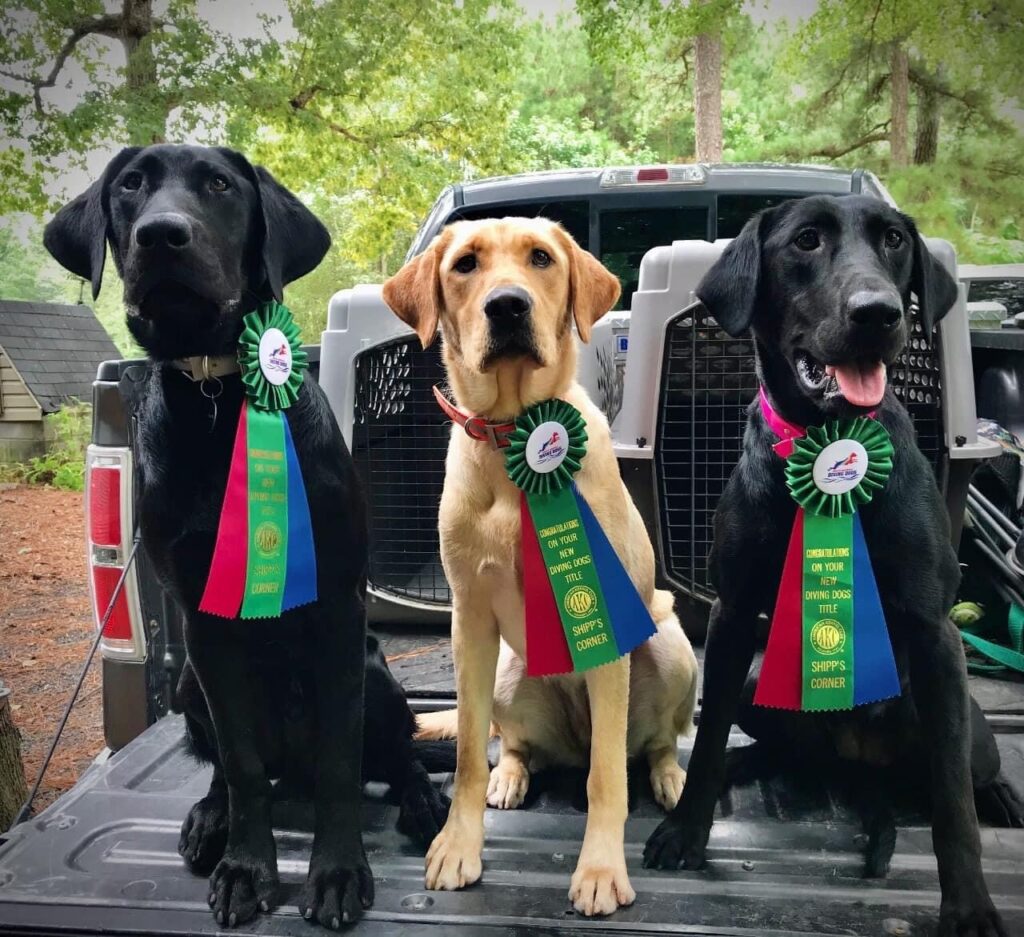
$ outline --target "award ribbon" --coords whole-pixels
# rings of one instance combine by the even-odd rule
[[[590,669],[610,662],[635,649],[657,631],[651,616],[591,509],[572,481],[586,452],[587,434],[582,414],[565,401],[553,399],[532,406],[517,419],[505,455],[507,474],[521,491],[522,551],[528,676],[543,676]]]
[[[285,410],[297,399],[308,357],[301,348],[299,331],[286,307],[270,301],[244,317],[238,355],[246,397],[242,404],[209,574],[199,610],[222,617],[250,619],[279,617],[282,612],[317,600],[316,563],[308,501]]]
[[[804,711],[841,710],[900,695],[900,687],[886,625],[858,511],[884,486],[892,469],[893,447],[885,428],[872,419],[862,417],[808,428],[804,437],[793,440],[785,471],[788,489],[798,506],[790,538],[764,660],[754,701],[757,705]]]

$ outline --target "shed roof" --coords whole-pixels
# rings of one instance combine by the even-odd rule
[[[91,390],[98,366],[102,361],[123,357],[89,306],[0,300],[0,344],[45,413],[54,412],[71,397],[87,401],[91,399]]]

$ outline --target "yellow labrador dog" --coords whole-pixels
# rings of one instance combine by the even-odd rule
[[[606,419],[575,380],[576,350],[572,319],[583,342],[588,340],[594,323],[613,306],[620,292],[619,281],[556,224],[543,219],[509,218],[455,223],[384,285],[384,300],[429,346],[441,326],[445,340],[443,354],[457,409],[450,408],[457,424],[474,415],[465,432],[456,425],[449,446],[439,520],[442,560],[453,594],[452,640],[457,680],[458,710],[420,718],[425,736],[457,735],[457,767],[451,815],[426,856],[426,888],[457,890],[481,878],[484,804],[508,809],[522,804],[531,766],[589,763],[587,829],[568,896],[583,915],[606,914],[635,901],[624,858],[624,828],[627,812],[626,756],[646,755],[655,796],[666,810],[675,805],[686,777],[677,760],[677,736],[691,728],[696,692],[696,661],[666,592],[654,589],[654,554],[643,523],[621,480]],[[506,476],[499,423],[507,424],[532,404],[559,397],[580,410],[587,424],[587,451],[575,479],[657,624],[657,634],[627,657],[581,674],[527,678],[521,550],[520,492]],[[499,764],[489,773],[486,749],[492,719],[502,742]]]

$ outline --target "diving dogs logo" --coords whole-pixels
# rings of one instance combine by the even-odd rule
[[[267,381],[273,385],[279,386],[285,383],[290,376],[293,368],[293,358],[291,346],[283,332],[276,328],[268,328],[261,336],[259,346],[259,363],[261,372]]]
[[[551,472],[561,464],[567,453],[567,431],[563,425],[554,421],[548,421],[536,427],[531,433],[526,444],[526,456],[528,465],[535,471],[541,473]]]
[[[852,451],[844,458],[842,458],[831,465],[827,472],[824,480],[826,484],[857,477],[859,477],[858,458],[857,453]]]
[[[553,459],[560,458],[564,453],[564,446],[560,444],[563,435],[556,430],[551,433],[550,438],[541,445],[537,457],[538,461],[542,463]]]
[[[828,494],[841,494],[849,491],[858,486],[867,472],[869,465],[869,460],[867,452],[863,445],[853,439],[840,439],[826,446],[818,455],[813,466],[813,477],[815,485],[819,490]]]

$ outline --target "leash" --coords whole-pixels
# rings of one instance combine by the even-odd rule
[[[140,542],[138,535],[136,534],[127,560],[114,589],[105,612],[98,627],[96,635],[80,673],[75,687],[66,705],[58,727],[29,794],[12,823],[12,828],[29,818],[32,806],[66,725],[73,707],[78,697],[103,635],[104,630],[124,586],[128,574],[134,561]]]
[[[509,436],[517,429],[514,422],[499,423],[486,421],[481,417],[464,412],[448,399],[438,386],[434,385],[432,389],[436,401],[443,412],[456,424],[462,427],[468,436],[476,441],[489,442],[494,449],[504,449],[510,445]]]

